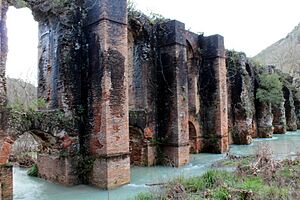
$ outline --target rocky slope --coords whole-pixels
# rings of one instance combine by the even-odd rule
[[[33,85],[29,83],[23,81],[19,79],[9,78],[7,78],[7,90],[8,104],[11,105],[18,104],[18,103],[22,104],[26,107],[28,107],[36,98],[37,100],[37,88]]]
[[[286,37],[273,44],[264,50],[254,57],[254,59],[261,63],[265,65],[275,65],[279,69],[286,73],[288,73],[294,76],[295,77],[299,77],[300,75],[300,24],[293,29]]]

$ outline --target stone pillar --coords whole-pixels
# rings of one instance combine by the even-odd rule
[[[6,1],[0,1],[0,96],[1,116],[1,126],[3,121],[4,122],[2,119],[3,116],[2,111],[3,110],[2,108],[6,106],[7,99],[6,88],[6,77],[5,79],[6,63],[8,50],[7,35],[6,20],[6,16],[8,8],[8,5]]]
[[[10,165],[6,165],[8,164],[2,165],[0,163],[0,200],[12,200],[13,198],[13,167]]]
[[[273,121],[272,107],[270,103],[266,103],[260,102],[257,99],[256,106],[257,125],[257,134],[259,138],[272,138],[274,129],[273,124],[272,125]]]
[[[285,101],[284,105],[285,109],[286,119],[287,130],[290,131],[296,131],[297,129],[297,118],[295,110],[293,95],[292,91],[286,86],[283,87],[283,92]]]
[[[277,134],[284,134],[286,131],[286,116],[285,112],[284,101],[277,105],[272,105],[273,123],[274,129],[274,133]]]
[[[158,94],[159,102],[158,108],[159,128],[159,135],[163,142],[162,151],[165,158],[164,160],[167,164],[178,167],[187,164],[189,161],[189,141],[188,118],[188,81],[186,59],[186,43],[184,35],[185,33],[185,26],[183,23],[173,20],[160,25],[159,30],[159,35],[160,53],[158,62],[159,96]]]
[[[39,39],[38,90],[38,97],[42,98],[46,100],[45,108],[39,108],[45,117],[45,121],[40,121],[35,124],[35,129],[44,132],[50,133],[57,138],[58,143],[56,148],[48,154],[37,155],[39,158],[43,158],[43,162],[38,162],[39,176],[51,181],[68,185],[73,185],[78,184],[79,180],[77,170],[77,163],[80,146],[80,127],[83,123],[78,110],[82,110],[83,104],[81,94],[82,89],[81,80],[82,70],[85,66],[85,61],[81,58],[86,58],[84,52],[85,47],[82,41],[82,1],[71,1],[63,11],[63,15],[57,15],[56,13],[48,14],[41,13],[39,2],[30,6],[35,17],[39,22]],[[62,114],[66,122],[64,125],[58,124],[51,125],[51,120],[47,124],[43,124],[46,120],[47,116],[52,117],[57,113]],[[52,169],[51,173],[46,169]],[[53,8],[50,10],[55,10],[55,4]]]
[[[297,129],[300,129],[300,98],[299,94],[295,91],[293,91],[293,95],[294,99],[295,110],[297,121]]]
[[[89,178],[90,184],[102,188],[114,188],[126,184],[130,182],[129,134],[128,87],[127,75],[128,71],[127,60],[127,0],[89,0],[86,5],[89,9],[86,27],[86,31],[88,35],[89,55],[88,77],[89,85],[88,93],[89,119],[88,123],[89,129],[89,133],[87,141],[87,147],[89,154],[95,158]]]
[[[0,1],[0,149],[5,139],[7,136],[6,130],[7,120],[7,111],[6,107],[7,103],[6,79],[5,75],[6,69],[6,64],[8,48],[7,38],[6,17],[7,12],[8,8],[8,5],[6,1]]]
[[[244,53],[240,53],[232,52],[228,51],[227,56],[227,67],[229,84],[229,97],[230,103],[229,108],[230,108],[229,112],[230,126],[229,131],[231,135],[234,144],[249,144],[252,142],[253,128],[253,114],[254,106],[252,102],[254,98],[252,85],[251,80],[251,71],[248,65],[246,56]]]
[[[201,112],[201,118],[203,125],[203,136],[202,141],[203,145],[203,151],[208,152],[218,153],[222,153],[228,151],[228,131],[227,90],[227,80],[226,75],[227,71],[226,68],[225,55],[224,38],[219,35],[212,35],[214,36],[204,37],[200,36],[200,43],[203,48],[203,64],[200,69],[200,84],[201,104],[200,108]]]
[[[13,200],[13,170],[12,166],[8,165],[8,159],[10,154],[12,142],[7,136],[7,111],[6,107],[7,103],[6,82],[5,74],[6,68],[7,54],[8,50],[6,20],[6,16],[8,8],[8,4],[7,1],[0,1],[0,200]]]

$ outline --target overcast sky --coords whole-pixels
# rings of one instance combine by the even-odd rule
[[[136,2],[137,8],[145,12],[153,12],[161,14],[167,18],[176,19],[185,23],[187,28],[195,32],[204,32],[205,35],[220,34],[224,36],[226,48],[245,52],[250,57],[255,55],[263,49],[287,35],[300,21],[300,0],[132,0]],[[9,47],[9,54],[7,66],[7,75],[13,77],[20,77],[24,79],[32,76],[36,77],[37,61],[37,23],[33,21],[33,18],[29,10],[23,9],[18,10],[11,8],[9,10],[7,23],[8,27]]]

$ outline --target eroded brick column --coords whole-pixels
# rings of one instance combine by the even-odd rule
[[[227,53],[227,68],[229,99],[228,97],[230,103],[229,108],[229,113],[228,118],[230,122],[229,130],[230,138],[232,138],[234,144],[249,144],[252,142],[253,128],[253,115],[254,105],[253,101],[254,97],[251,80],[251,71],[247,61],[246,55],[244,53],[240,53],[229,51]]]
[[[295,110],[297,121],[297,129],[300,129],[300,98],[296,91],[293,91],[293,95],[294,99]]]
[[[8,164],[2,165],[0,163],[0,200],[12,200],[13,198],[13,167],[10,165],[6,165]]]
[[[79,125],[81,122],[78,115],[78,109],[82,108],[81,95],[81,70],[85,64],[80,58],[85,56],[82,52],[83,47],[81,41],[81,32],[82,26],[80,25],[81,9],[82,5],[79,3],[70,2],[69,8],[64,11],[65,17],[56,16],[55,14],[47,16],[39,20],[39,39],[38,88],[38,97],[43,98],[46,102],[45,108],[39,108],[44,115],[52,116],[56,113],[62,114],[67,121],[64,126],[55,128],[51,127],[51,122],[45,123],[46,119],[36,124],[37,130],[50,133],[59,139],[58,149],[55,149],[50,153],[39,154],[37,163],[39,170],[39,175],[47,180],[66,185],[75,185],[79,183],[77,160],[79,152],[79,140],[80,134]],[[56,126],[60,126],[58,123]]]
[[[284,103],[284,99],[280,104],[276,105],[272,105],[273,122],[274,130],[274,134],[284,134],[286,131],[286,117]]]
[[[270,103],[261,102],[258,100],[257,99],[256,105],[256,109],[257,127],[257,136],[260,138],[272,138],[273,136],[274,128],[272,122],[273,124],[273,120],[272,107]]]
[[[203,151],[207,152],[222,153],[228,151],[228,128],[227,93],[226,72],[227,74],[225,59],[225,55],[224,40],[222,36],[218,35],[215,35],[207,37],[200,37],[200,42],[202,45],[204,52],[203,64],[200,69],[200,83],[201,105],[201,118],[203,125]]]
[[[89,69],[88,73],[89,89],[88,93],[89,115],[89,127],[88,148],[89,152],[95,159],[90,175],[89,180],[91,184],[101,188],[114,188],[129,183],[130,179],[129,137],[128,101],[127,80],[127,0],[91,0],[86,2],[89,10],[86,28],[88,36],[89,50]]]
[[[6,1],[0,1],[0,148],[6,136],[6,130],[5,132],[6,126],[6,109],[7,101],[6,82],[5,74],[6,68],[7,53],[8,51],[7,37],[6,18],[6,14],[8,9],[8,5]]]
[[[158,96],[159,100],[158,110],[159,126],[159,134],[162,139],[163,143],[162,149],[165,162],[168,164],[175,166],[181,166],[187,164],[189,161],[189,140],[188,117],[188,81],[186,59],[186,43],[184,35],[185,33],[185,26],[183,23],[173,20],[160,25],[159,30],[160,52],[158,74],[160,87]]]
[[[8,165],[8,159],[10,154],[12,142],[7,136],[7,131],[6,127],[7,123],[7,111],[6,107],[7,103],[6,82],[5,73],[8,48],[7,44],[6,14],[8,9],[8,5],[6,1],[0,1],[0,200],[13,200],[13,170],[12,166]]]
[[[285,101],[284,105],[285,109],[286,120],[287,130],[290,131],[296,131],[297,129],[297,118],[295,110],[294,100],[292,91],[286,86],[283,87],[283,92]]]
[[[6,16],[8,8],[8,5],[6,1],[0,1],[0,164],[5,164],[7,163],[10,151],[10,146],[7,142],[6,140],[7,136],[6,126],[7,122],[7,111],[6,107],[7,103],[6,79],[5,76],[8,47],[7,40]]]

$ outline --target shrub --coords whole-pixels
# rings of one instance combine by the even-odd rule
[[[256,97],[260,102],[265,103],[269,103],[278,105],[279,104],[283,101],[282,82],[280,81],[280,77],[278,74],[274,74],[262,73],[263,74],[259,75],[259,83],[260,81],[259,87],[256,93]]]
[[[27,171],[27,175],[30,176],[34,177],[38,177],[38,169],[37,164],[35,164]]]

